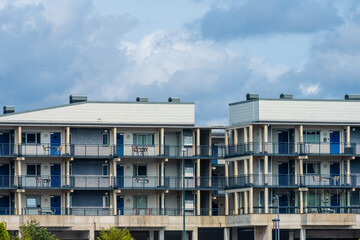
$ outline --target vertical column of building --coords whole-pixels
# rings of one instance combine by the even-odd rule
[[[21,186],[22,182],[22,161],[26,159],[23,157],[17,156],[15,162],[15,172],[14,170],[17,180],[18,178],[18,186]],[[24,192],[24,189],[17,189],[15,193],[16,198],[15,201],[15,211],[17,215],[21,215],[22,213],[22,192]],[[17,146],[18,155],[21,155],[22,135],[22,127],[20,126],[18,126],[16,130]]]
[[[165,147],[164,143],[165,137],[164,132],[164,128],[161,128],[160,131],[160,138],[159,142],[160,146],[160,155],[162,155],[162,157],[165,153]]]
[[[200,151],[200,130],[198,127],[196,130],[196,155],[199,156],[201,152]]]
[[[245,190],[243,193],[244,205],[244,214],[248,214],[248,209],[249,211],[248,204],[248,191]]]
[[[237,214],[238,216],[239,212],[238,209],[239,211],[238,200],[238,192],[234,192],[234,212],[236,216]]]
[[[236,128],[233,130],[234,140],[234,144],[233,149],[232,149],[235,154],[239,153],[238,152],[238,130]]]
[[[248,134],[247,127],[245,127],[243,128],[244,134],[244,138],[245,152],[248,152],[249,151],[248,140]]]
[[[262,144],[263,142],[262,129],[263,131],[262,126],[260,126],[259,129],[259,136],[258,140],[259,138],[258,145],[258,152],[261,153],[263,152],[263,144]],[[256,148],[256,146],[253,147]]]
[[[229,193],[227,192],[225,192],[225,214],[226,216],[229,215]]]
[[[264,152],[267,153],[268,151],[268,142],[269,144],[268,137],[268,126],[266,123],[264,126]]]
[[[70,127],[66,127],[66,134],[65,149],[65,153],[68,155],[70,155]]]
[[[229,141],[228,131],[229,130],[225,129],[225,155],[228,155]]]
[[[117,151],[117,128],[115,127],[112,128],[112,134],[113,132],[112,136],[113,140],[112,139],[113,145],[113,151],[114,155],[117,155],[118,157],[119,153]]]

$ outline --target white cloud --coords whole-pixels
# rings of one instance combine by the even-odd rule
[[[319,84],[300,84],[299,87],[303,95],[307,96],[312,95],[319,93],[320,89],[320,88]]]

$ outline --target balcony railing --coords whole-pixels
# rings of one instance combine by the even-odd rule
[[[67,176],[53,175],[22,175],[24,176],[14,177],[14,185],[19,187],[17,188],[32,189],[49,189],[68,188],[72,188],[72,176],[66,177]]]
[[[226,148],[220,152],[224,152],[226,157],[240,156],[247,155],[255,154],[278,155],[360,155],[360,144],[356,143],[345,143],[341,142],[333,143],[304,143],[282,142],[272,142],[264,143],[254,142],[250,143],[235,145],[231,145],[227,147],[221,145],[221,148]]]
[[[357,187],[360,183],[360,174],[340,175],[342,174],[305,174],[301,176],[298,173],[297,175],[291,174],[255,174],[251,175],[243,175],[236,177],[229,177],[226,182],[228,188],[247,187],[251,186],[260,187],[270,186],[271,187],[323,187],[327,188],[352,187]]]

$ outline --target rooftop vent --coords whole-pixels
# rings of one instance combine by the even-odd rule
[[[148,98],[144,97],[137,97],[136,100],[136,102],[148,102]]]
[[[293,95],[291,94],[287,94],[281,93],[280,95],[280,99],[293,99]]]
[[[15,107],[13,106],[4,106],[3,109],[3,114],[14,113],[15,111]]]
[[[179,103],[180,102],[180,98],[178,97],[169,97],[168,100],[168,102]]]
[[[259,94],[255,94],[247,93],[246,96],[246,100],[254,100],[259,99]]]
[[[82,102],[86,102],[87,100],[87,96],[79,95],[70,95],[69,100],[70,104],[75,103]]]
[[[360,100],[360,94],[346,94],[345,96],[345,100]]]

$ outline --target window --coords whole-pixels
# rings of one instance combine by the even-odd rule
[[[39,133],[22,133],[22,143],[31,144],[40,144],[41,142],[41,134]]]
[[[132,175],[137,176],[147,176],[147,166],[135,165],[134,166],[134,174]]]
[[[134,200],[133,205],[134,208],[147,208],[147,197],[145,196],[134,196]]]
[[[320,141],[320,131],[304,131],[303,135],[304,139],[304,142],[311,143],[319,143]]]
[[[102,135],[103,145],[108,145],[108,133],[103,133]]]
[[[40,176],[41,174],[41,165],[39,164],[32,164],[30,165],[31,164],[27,165],[27,175],[34,176]]]
[[[103,197],[103,207],[105,208],[109,208],[109,197],[110,196],[106,195],[104,196]]]
[[[154,145],[154,138],[155,140],[154,134],[134,134],[133,137],[133,144],[136,145]]]
[[[109,174],[109,170],[108,172],[109,168],[108,170],[109,167],[108,164],[103,164],[102,167],[102,175],[104,176],[108,176]]]
[[[30,208],[40,208],[41,206],[41,196],[28,196],[27,199],[27,207]]]
[[[320,163],[303,163],[304,174],[320,174]]]

